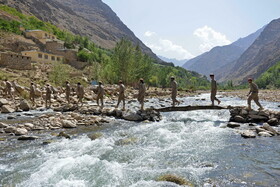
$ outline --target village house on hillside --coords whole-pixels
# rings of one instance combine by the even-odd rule
[[[45,43],[49,40],[57,40],[57,37],[56,36],[45,31],[39,30],[26,30],[25,33],[25,37],[28,38],[34,38],[38,40],[43,44],[47,44]]]
[[[31,57],[15,53],[11,52],[0,52],[0,67],[13,69],[24,70],[28,70],[32,69],[32,63],[34,63],[34,61],[32,61]]]
[[[44,52],[33,50],[31,51],[23,51],[20,53],[24,56],[27,56],[31,58],[31,60],[39,63],[44,63],[59,62],[63,62],[64,58],[63,56],[59,55],[52,54]]]

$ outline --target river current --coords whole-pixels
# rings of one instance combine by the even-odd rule
[[[58,139],[49,145],[42,145],[42,139],[29,142],[20,142],[15,139],[7,142],[0,142],[1,149],[0,154],[0,186],[41,187],[143,187],[171,187],[179,186],[173,183],[157,181],[158,177],[164,174],[173,174],[184,178],[196,186],[280,186],[280,136],[271,138],[261,137],[254,139],[243,139],[235,130],[225,127],[230,116],[229,111],[225,110],[206,110],[204,111],[174,112],[162,113],[164,119],[159,122],[139,123],[117,120],[94,131],[104,134],[100,139],[92,140],[87,137],[88,132],[81,133],[70,139]],[[202,105],[209,104],[209,94],[204,94],[199,96],[180,99],[185,103],[181,105]],[[246,105],[246,101],[235,98],[222,98],[221,106],[234,105]],[[278,103],[262,102],[265,108],[279,110]]]

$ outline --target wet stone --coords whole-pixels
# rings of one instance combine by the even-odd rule
[[[231,128],[235,128],[240,127],[240,124],[238,123],[233,122],[229,122],[227,125],[227,127]]]

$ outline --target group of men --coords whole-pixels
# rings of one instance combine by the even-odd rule
[[[248,100],[247,98],[248,110],[252,110],[251,105],[251,101],[254,100],[254,101],[259,107],[258,111],[259,110],[263,110],[264,109],[261,104],[260,104],[258,95],[259,89],[256,83],[254,83],[252,78],[248,78],[248,81],[250,89],[249,93],[247,94]],[[210,74],[211,82],[211,93],[210,97],[212,104],[213,107],[214,105],[214,101],[217,101],[219,105],[222,102],[216,97],[217,91],[217,84],[215,79],[214,78],[214,74]]]
[[[258,106],[259,106],[259,110],[263,110],[263,108],[259,102],[258,93],[258,86],[253,82],[252,78],[249,78],[248,81],[250,87],[250,91],[247,96],[248,96],[247,102],[248,104],[248,109],[251,110],[251,102],[253,99]],[[146,92],[146,88],[144,80],[142,78],[139,80],[138,93],[137,99],[141,106],[141,110],[144,110],[144,103]],[[98,85],[96,92],[97,96],[96,99],[97,105],[103,108],[104,104],[103,97],[104,99],[105,90],[102,82],[99,80]],[[214,101],[217,101],[219,105],[222,102],[216,97],[217,91],[217,83],[214,78],[214,74],[210,74],[211,82],[211,92],[210,97],[213,107],[214,105]],[[172,106],[178,105],[181,103],[177,99],[177,82],[175,81],[175,77],[172,76],[170,79],[171,81],[171,92]],[[122,101],[122,110],[125,110],[125,87],[122,81],[120,79],[119,84],[119,94],[117,103],[116,107],[117,109]],[[51,105],[51,96],[54,92],[54,88],[49,84],[45,82],[45,107],[50,109]],[[76,89],[76,93],[78,100],[78,107],[80,103],[83,106],[83,100],[85,92],[82,84],[78,81]],[[12,84],[6,79],[3,81],[5,82],[4,95],[10,97],[14,100],[14,97],[12,93]],[[30,99],[34,107],[35,103],[36,92],[36,88],[33,82],[31,82],[29,92]],[[70,103],[71,87],[69,81],[65,81],[65,87],[64,91],[65,93],[65,97],[68,103]]]

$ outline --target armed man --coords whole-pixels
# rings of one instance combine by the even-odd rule
[[[35,89],[36,89],[33,82],[30,83],[30,88],[29,93],[30,99],[32,103],[32,106],[35,106]]]
[[[80,102],[82,107],[83,105],[84,91],[84,89],[80,82],[78,82],[77,85],[76,92],[78,100],[77,106],[78,105],[79,105]]]
[[[139,91],[137,99],[141,105],[141,111],[145,110],[144,109],[144,99],[146,91],[146,87],[143,79],[141,78],[139,81]]]
[[[117,109],[121,101],[123,101],[123,109],[121,110],[125,110],[125,92],[124,94],[125,90],[125,86],[124,86],[122,81],[120,79],[119,84],[119,94],[118,101],[116,107]]]
[[[177,95],[177,82],[175,81],[175,77],[171,76],[170,80],[171,78],[171,93],[172,105],[174,108],[175,104],[177,104],[179,105],[180,102],[176,99]]]
[[[214,78],[214,74],[210,74],[211,82],[211,93],[210,97],[212,104],[213,107],[214,105],[214,104],[215,99],[218,103],[219,104],[222,102],[218,99],[217,98],[216,96],[217,92],[217,83],[215,79]]]
[[[46,92],[45,105],[46,108],[50,108],[51,106],[51,99],[52,89],[50,85],[48,84],[46,84],[46,89],[45,87]]]
[[[251,105],[251,101],[254,100],[254,101],[259,107],[258,111],[259,110],[263,110],[263,108],[262,106],[259,102],[258,91],[259,91],[258,87],[256,83],[254,83],[252,78],[248,78],[248,82],[250,87],[250,90],[247,96],[248,96],[247,102],[248,104],[248,110],[252,110]]]
[[[100,82],[97,84],[99,84],[97,88],[97,96],[96,101],[97,99],[97,105],[100,106],[99,103],[99,99],[101,102],[101,107],[102,109],[104,105],[103,100],[103,99],[105,92],[102,81],[98,81]]]
[[[70,103],[70,99],[71,89],[69,81],[66,81],[65,84],[65,89],[66,99],[68,103],[69,105]]]

